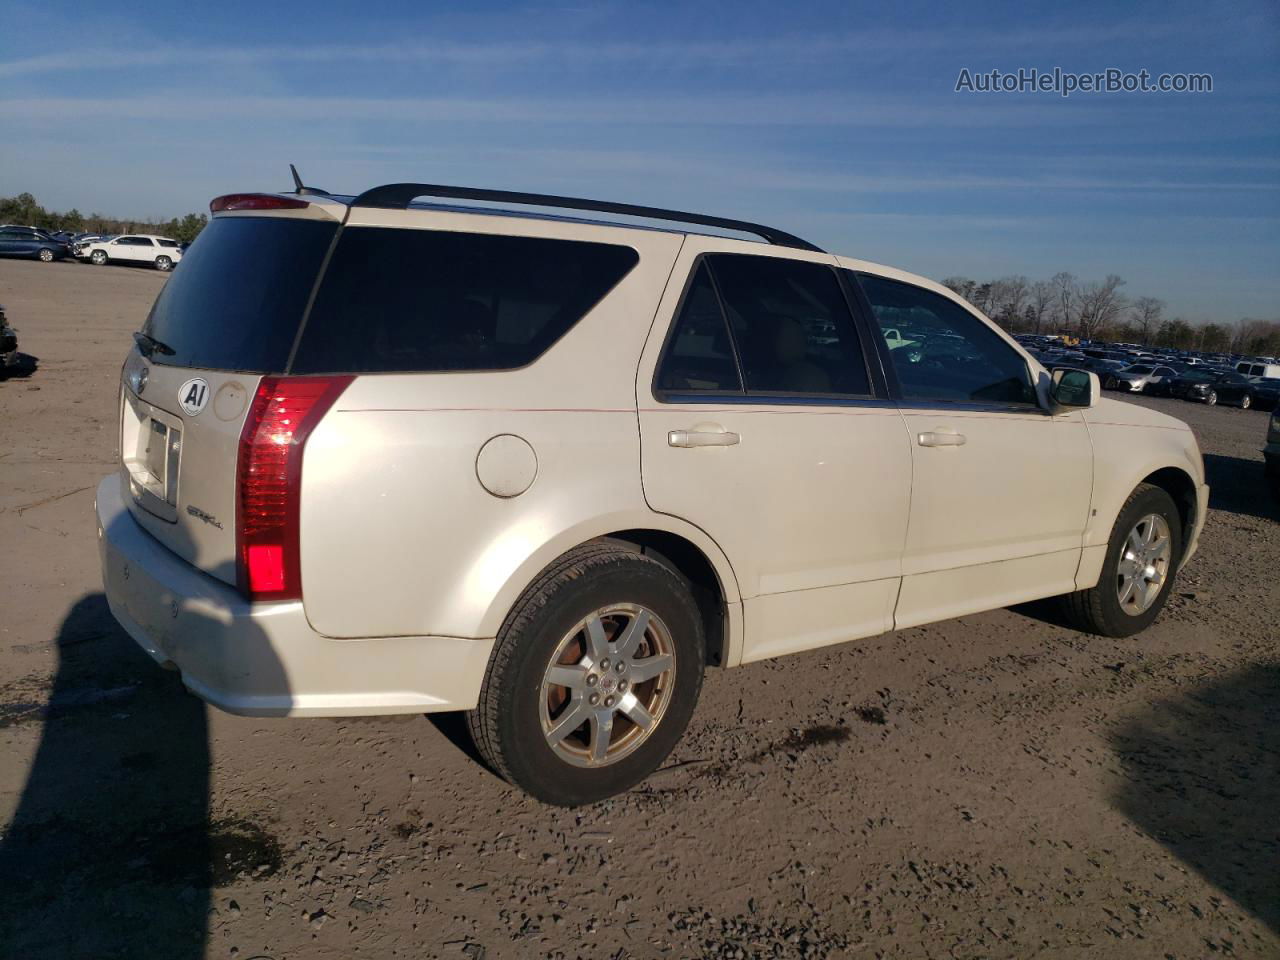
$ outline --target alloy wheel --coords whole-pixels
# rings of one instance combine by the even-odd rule
[[[1138,521],[1126,537],[1118,565],[1116,581],[1117,596],[1121,610],[1132,617],[1147,611],[1157,599],[1169,575],[1172,545],[1168,522],[1159,514],[1149,514]]]
[[[575,766],[599,768],[613,763],[633,752],[656,730],[668,708],[674,690],[676,669],[675,648],[669,629],[653,611],[635,604],[616,604],[595,611],[573,627],[559,642],[544,672],[539,701],[540,724],[547,744],[560,758]]]

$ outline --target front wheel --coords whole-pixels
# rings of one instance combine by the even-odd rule
[[[53,251],[47,248],[41,248],[38,253],[39,260],[46,263],[53,261],[54,257]]]
[[[1212,406],[1216,405],[1218,401],[1218,396],[1215,391],[1210,391],[1207,395],[1205,401],[1207,405]]]
[[[1250,395],[1247,393],[1243,395],[1240,403],[1241,409],[1249,409],[1253,403]]]
[[[1141,632],[1156,619],[1170,594],[1182,552],[1182,530],[1179,512],[1171,496],[1164,489],[1143,483],[1131,495],[1120,512],[1113,527],[1099,581],[1095,587],[1066,595],[1063,600],[1066,615],[1073,624],[1083,631],[1111,637],[1125,637]]]
[[[98,250],[91,252],[90,259],[94,265],[104,265],[108,262],[108,257],[105,251]]]
[[[468,714],[469,729],[479,752],[495,771],[541,801],[568,806],[594,802],[629,789],[656,769],[678,742],[694,710],[702,682],[705,644],[700,614],[686,583],[663,564],[619,542],[601,541],[572,550],[546,570],[521,596],[498,634],[476,709]]]
[[[173,268],[173,262],[170,257],[161,255],[155,259],[155,268],[162,272],[167,272]]]

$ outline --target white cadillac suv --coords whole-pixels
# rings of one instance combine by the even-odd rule
[[[121,467],[98,486],[96,504],[106,594],[119,623],[159,662],[178,668],[188,689],[222,709],[248,715],[321,716],[465,710],[479,751],[498,772],[540,799],[565,805],[594,801],[636,785],[666,758],[693,713],[706,666],[726,667],[1054,595],[1082,629],[1120,637],[1153,622],[1196,544],[1208,503],[1201,455],[1187,425],[1154,411],[1101,397],[1096,374],[1045,370],[982,314],[938,284],[901,271],[826,253],[793,236],[761,225],[616,203],[401,183],[344,198],[313,191],[222,196],[184,265],[162,290],[124,365],[120,398]],[[911,349],[891,349],[884,332],[911,330]]]

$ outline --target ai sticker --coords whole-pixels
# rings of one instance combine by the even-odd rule
[[[202,411],[208,402],[209,394],[209,384],[202,378],[195,378],[185,382],[181,387],[178,394],[181,407],[188,416],[196,416]]]

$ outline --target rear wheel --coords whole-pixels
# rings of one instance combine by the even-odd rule
[[[479,752],[499,774],[542,801],[568,806],[593,802],[629,789],[648,775],[667,757],[687,726],[700,691],[704,659],[704,641],[700,615],[686,584],[664,565],[622,544],[600,541],[571,551],[546,570],[520,597],[499,633],[476,709],[468,714],[468,725]]]
[[[171,270],[173,266],[173,262],[171,258],[167,256],[161,255],[155,259],[155,268],[160,271],[165,272]]]
[[[1173,500],[1164,489],[1143,483],[1131,495],[1115,520],[1098,585],[1092,588],[1066,595],[1063,599],[1066,615],[1079,629],[1104,636],[1123,637],[1141,632],[1157,618],[1171,592],[1183,546],[1180,515]]]
[[[90,258],[91,262],[96,265],[104,265],[108,262],[108,257],[105,251],[100,250],[96,250],[91,253]]]
[[[53,251],[47,248],[41,248],[38,253],[38,258],[43,262],[52,262],[54,258]]]
[[[1250,394],[1246,393],[1242,397],[1240,404],[1241,409],[1249,409],[1252,404],[1252,399]]]

